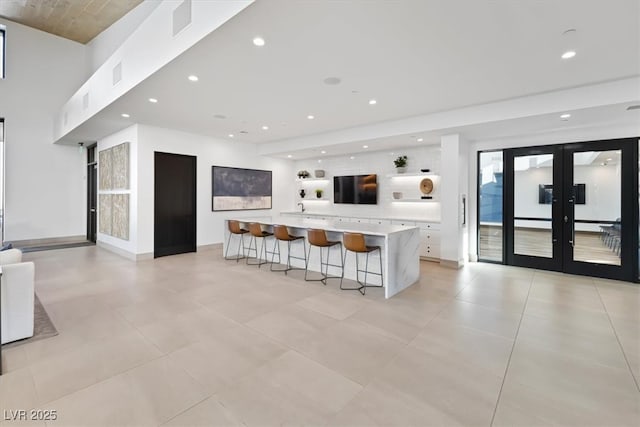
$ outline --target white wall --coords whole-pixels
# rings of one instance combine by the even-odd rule
[[[98,189],[99,194],[129,194],[129,240],[124,240],[97,232],[97,239],[98,243],[104,243],[124,251],[130,254],[136,254],[138,245],[138,200],[139,196],[138,187],[138,176],[135,172],[138,162],[138,125],[133,125],[128,128],[111,135],[99,141],[97,148],[98,153],[96,154],[99,162],[98,152],[102,151],[125,142],[129,142],[129,160],[130,164],[129,185],[129,191],[105,191]],[[98,181],[99,183],[101,169],[98,163]],[[98,215],[98,230],[100,230],[100,215]],[[99,208],[99,198],[98,200],[98,210]]]
[[[83,45],[8,21],[0,19],[0,24],[6,26],[6,78],[0,81],[0,117],[5,118],[6,160],[6,218],[5,241],[86,235],[86,154],[81,154],[77,147],[53,145],[53,118],[66,99],[82,84],[85,74],[85,49]]]
[[[169,129],[138,125],[138,149],[137,170],[132,167],[132,174],[137,172],[138,180],[137,254],[152,254],[154,246],[154,151],[197,156],[197,245],[202,246],[223,242],[223,233],[224,219],[234,217],[266,216],[292,210],[294,203],[294,184],[292,178],[295,174],[292,161],[263,157],[256,154],[257,150],[254,145],[231,142]],[[267,210],[212,212],[212,165],[272,170],[273,174],[273,210]]]
[[[425,147],[396,148],[392,151],[364,152],[353,154],[354,159],[349,155],[307,160],[295,161],[295,172],[287,179],[295,188],[294,194],[297,202],[303,202],[307,213],[329,213],[344,216],[382,217],[412,219],[440,222],[440,149],[436,146],[423,146]],[[333,204],[333,177],[344,175],[359,175],[362,174],[378,174],[378,205],[368,205]],[[408,155],[407,174],[417,173],[423,168],[430,168],[435,185],[433,202],[395,202],[392,196],[392,192],[403,192],[403,199],[419,199],[421,195],[418,185],[423,177],[389,177],[396,172],[393,160],[401,155]],[[313,175],[316,169],[325,170],[328,180],[324,182],[296,180],[296,173],[300,170],[307,170]],[[325,190],[324,197],[328,201],[314,201],[316,187]],[[301,187],[308,193],[304,199],[300,199],[298,192]]]
[[[157,0],[145,0],[140,4],[93,39],[86,45],[87,49],[87,77],[93,74],[139,26],[161,2]]]

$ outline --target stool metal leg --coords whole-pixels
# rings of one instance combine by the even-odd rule
[[[326,254],[326,262],[324,261],[323,254],[323,246],[317,246],[319,250],[320,256],[320,271],[321,279],[308,279],[308,264],[310,263],[311,247],[314,245],[309,245],[309,249],[307,259],[307,264],[305,272],[305,281],[318,281],[322,282],[326,287],[327,283],[327,279],[336,279],[344,277],[344,262],[342,259],[342,248],[340,254],[341,265],[335,264],[330,264],[330,251],[332,246],[326,246],[327,249]],[[341,268],[341,276],[329,276],[328,271],[329,266]],[[340,245],[341,249],[342,247],[341,243]],[[324,266],[324,272],[322,271]]]
[[[287,265],[285,269],[279,268],[274,268],[275,246],[274,248],[274,252],[272,255],[272,260],[270,268],[271,271],[284,272],[287,276],[288,271],[295,270],[302,270],[302,268],[296,267],[291,266],[291,258],[302,260],[305,262],[305,271],[307,268],[307,262],[308,264],[306,253],[306,244],[304,239],[297,239],[303,242],[303,254],[304,258],[299,257],[291,255],[291,251],[292,243],[297,240],[288,240],[287,243],[288,248],[287,261]],[[278,250],[278,264],[282,263],[281,262],[280,255],[280,241],[276,238],[276,243]]]
[[[341,278],[340,289],[345,290],[358,290],[362,295],[366,295],[366,287],[384,287],[384,282],[382,266],[382,260],[381,249],[377,248],[379,254],[380,273],[377,273],[369,271],[368,266],[370,252],[366,252],[365,265],[365,269],[361,270],[359,267],[359,262],[358,252],[354,252],[356,259],[356,282],[361,286],[351,288],[343,287]],[[367,283],[367,278],[369,274],[379,275],[381,280],[381,285],[371,285]],[[360,282],[359,273],[364,271],[364,282]],[[345,251],[344,259],[343,263],[346,264],[347,252],[350,251]]]

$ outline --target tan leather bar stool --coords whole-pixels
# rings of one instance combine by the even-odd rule
[[[309,244],[309,252],[307,255],[307,267],[305,271],[305,281],[320,281],[326,286],[327,279],[332,278],[342,278],[344,274],[344,264],[342,256],[342,242],[338,241],[328,241],[325,230],[319,229],[309,229],[307,232],[307,240]],[[308,279],[308,263],[310,259],[312,247],[318,247],[320,254],[320,272],[323,278],[317,279]],[[341,265],[333,264],[329,263],[331,247],[339,245]],[[328,276],[328,270],[329,266],[338,267],[341,269],[341,276]],[[327,248],[326,253],[327,255],[326,262],[323,261],[323,248]],[[325,273],[321,272],[323,267],[325,267]]]
[[[246,258],[246,252],[244,242],[244,235],[250,231],[246,229],[240,227],[240,222],[235,220],[229,220],[228,223],[229,236],[225,253],[224,258],[227,260],[231,260],[235,259],[238,263],[240,259]],[[235,257],[228,257],[229,248],[232,236],[238,236],[239,239],[238,246]],[[240,256],[240,249],[242,246],[242,256]]]
[[[363,295],[365,295],[367,287],[384,287],[383,279],[382,260],[381,248],[378,246],[367,246],[365,240],[364,235],[359,233],[351,233],[345,232],[343,238],[345,250],[343,264],[346,263],[347,252],[354,252],[356,257],[356,280],[360,285],[360,287],[354,288],[345,288],[342,283],[343,281],[341,278],[340,288],[344,290],[358,290]],[[377,250],[379,251],[380,269],[379,273],[368,271],[369,254]],[[379,285],[367,285],[367,274],[379,275],[382,283]],[[363,271],[359,266],[359,254],[366,253],[365,269]],[[360,282],[359,275],[360,271],[365,273],[364,282]]]
[[[274,225],[273,227],[275,240],[270,269],[272,271],[283,271],[286,275],[288,271],[295,270],[306,270],[307,263],[306,252],[306,246],[304,236],[296,236],[290,235],[287,227],[283,225]],[[288,247],[287,262],[287,267],[283,269],[281,268],[274,268],[274,263],[276,252],[278,256],[278,264],[281,264],[280,242],[286,242]],[[291,255],[291,249],[292,243],[298,241],[303,242],[303,252],[304,258]],[[301,260],[305,262],[305,268],[291,267],[291,260],[292,258]]]
[[[246,263],[249,265],[258,265],[259,267],[264,264],[268,263],[268,253],[272,253],[267,250],[266,242],[266,238],[273,236],[273,233],[268,232],[263,230],[261,224],[257,223],[249,223],[249,232],[251,236],[249,247],[247,251],[247,256]],[[259,238],[263,239],[260,247],[260,251],[258,251],[258,247],[257,240]],[[257,259],[259,262],[250,262],[250,259]],[[250,256],[252,250],[255,252],[255,257]],[[262,254],[264,253],[264,259],[264,263],[262,260]],[[252,247],[255,241],[255,248]]]

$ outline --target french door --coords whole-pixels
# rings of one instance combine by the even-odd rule
[[[635,139],[611,140],[505,150],[504,167],[505,174],[504,189],[505,234],[506,264],[622,280],[633,281],[637,278],[638,259],[638,145]]]

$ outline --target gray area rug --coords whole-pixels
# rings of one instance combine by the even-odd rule
[[[58,335],[58,332],[40,301],[37,295],[35,295],[34,302],[34,335],[32,337],[2,345],[3,350],[28,343],[48,338]]]

